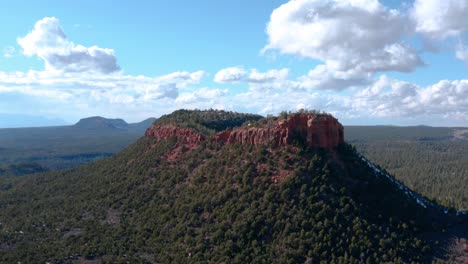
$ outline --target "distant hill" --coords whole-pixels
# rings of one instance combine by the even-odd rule
[[[400,126],[346,126],[347,134],[347,138],[351,141],[374,140],[394,139],[404,141],[402,140],[419,141],[453,141],[459,139],[466,139],[464,135],[468,129],[452,127],[438,127],[424,126],[407,126],[406,127]]]
[[[109,119],[97,116],[93,117],[91,117],[82,119],[77,122],[77,123],[73,126],[77,128],[94,129],[110,128],[123,129],[127,129],[129,125],[122,119]]]
[[[84,118],[78,121],[78,122],[72,126],[76,128],[87,129],[107,129],[105,128],[114,129],[125,129],[130,130],[145,131],[150,125],[156,121],[156,118],[149,118],[137,123],[131,123],[129,124],[122,119],[110,119],[97,116],[94,117]]]
[[[421,126],[406,127],[388,126],[345,126],[346,141],[356,146],[357,149],[371,160],[394,175],[400,180],[413,189],[447,206],[455,207],[459,209],[468,209],[468,128],[437,127]]]
[[[253,115],[221,111],[193,111],[181,110],[160,118],[147,130],[146,135],[115,156],[67,171],[52,172],[11,179],[0,179],[0,261],[6,263],[28,262],[45,263],[357,263],[430,263],[438,258],[451,262],[462,257],[468,224],[465,213],[441,206],[410,190],[343,141],[343,128],[333,116],[307,111],[266,118]],[[455,241],[460,251],[450,251],[450,241]]]
[[[37,127],[0,129],[0,166],[5,166],[9,164],[22,163],[36,163],[47,169],[63,169],[73,167],[91,162],[97,159],[110,156],[132,143],[136,141],[139,137],[143,136],[146,129],[154,122],[155,118],[150,118],[138,123],[129,124],[121,119],[109,119],[101,117],[91,117],[82,119],[74,125],[68,126]]]

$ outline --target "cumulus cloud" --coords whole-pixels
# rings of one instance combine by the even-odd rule
[[[428,120],[428,125],[447,116],[465,123],[468,119],[468,80],[443,81],[424,87],[378,74],[387,71],[409,72],[422,63],[418,53],[410,44],[404,42],[405,34],[415,34],[416,27],[415,16],[386,8],[375,0],[346,0],[342,1],[296,0],[285,4],[275,10],[268,25],[269,44],[265,48],[321,61],[305,75],[291,79],[289,68],[262,71],[253,68],[231,67],[219,70],[212,81],[219,83],[238,84],[233,91],[198,85],[207,74],[202,71],[187,72],[180,71],[157,77],[127,75],[120,71],[112,50],[95,47],[84,47],[69,41],[55,18],[45,18],[37,22],[32,32],[17,40],[26,56],[37,56],[45,61],[45,70],[7,73],[0,71],[0,96],[8,107],[15,107],[10,102],[24,101],[49,113],[62,108],[64,116],[80,117],[98,114],[112,116],[144,118],[167,113],[180,108],[213,108],[265,114],[276,114],[283,110],[293,110],[303,108],[313,108],[327,111],[345,119],[366,117]],[[456,57],[467,62],[468,47],[458,44]],[[451,37],[463,31],[462,27],[456,27],[455,33],[443,37]],[[436,30],[424,32],[420,28],[419,34],[439,34]]]
[[[229,67],[220,70],[215,74],[214,81],[218,83],[233,83],[241,81],[246,75],[247,71],[241,67]]]
[[[448,0],[444,1],[434,0],[415,0],[410,13],[415,25],[415,31],[428,39],[429,44],[433,47],[439,45],[447,45],[443,41],[449,39],[458,38],[462,38],[468,30],[468,19],[466,15],[468,12],[468,2],[465,0]],[[456,58],[468,63],[468,54],[466,47],[461,44],[455,47],[455,54]]]
[[[358,75],[366,76],[366,73],[393,71],[409,72],[424,64],[418,54],[411,46],[403,42],[403,37],[412,31],[409,21],[406,15],[396,10],[386,8],[376,0],[364,0],[360,1],[346,0],[341,1],[327,0],[295,0],[284,4],[273,11],[266,30],[268,35],[269,41],[264,50],[278,50],[284,54],[290,54],[322,61],[326,65],[316,70],[323,70],[326,66],[327,72],[334,71],[342,72],[359,71]],[[329,74],[328,79],[332,78],[334,74]],[[335,81],[341,82],[342,78]],[[333,84],[333,80],[328,80]]]
[[[248,83],[251,90],[262,90],[279,89],[281,88],[286,89],[291,87],[293,82],[288,79],[289,69],[285,68],[281,69],[272,69],[265,72],[262,72],[256,69],[251,69],[248,71],[243,68],[237,67],[229,67],[221,70],[217,72],[215,76],[214,81],[218,83],[236,83],[243,82]]]
[[[299,81],[297,83],[297,87],[302,89],[311,90],[317,89],[324,90],[332,90],[339,91],[351,87],[361,86],[369,84],[372,80],[371,78],[371,74],[362,71],[351,69],[343,71],[337,70],[335,65],[330,62],[326,64],[318,65],[313,69],[309,71],[307,75],[299,77]]]
[[[224,89],[212,89],[205,87],[203,87],[193,92],[189,92],[181,94],[176,100],[176,103],[194,103],[202,101],[212,101],[224,96],[228,94],[228,90]]]
[[[385,76],[380,76],[372,85],[354,95],[352,104],[354,111],[361,112],[367,111],[371,116],[382,117],[411,117],[420,114],[424,110],[421,106],[421,99],[418,93],[420,88],[410,83],[391,79]]]
[[[198,84],[206,74],[204,71],[179,71],[164,75],[155,77],[127,75],[119,70],[113,50],[94,46],[86,47],[74,43],[67,38],[57,18],[47,17],[37,22],[31,32],[24,37],[18,38],[18,42],[22,49],[23,54],[27,56],[37,56],[44,61],[45,69],[40,71],[32,70],[25,72],[0,72],[0,98],[14,98],[8,100],[27,102],[49,113],[58,109],[68,109],[60,112],[65,116],[78,118],[88,115],[94,115],[99,114],[126,117],[140,117],[144,118],[160,114],[183,107],[183,103],[178,103],[177,99],[185,94]],[[195,93],[196,99],[193,106],[205,105],[219,102],[212,98],[223,95],[223,90],[201,89]]]
[[[285,68],[281,69],[272,69],[265,72],[261,72],[256,69],[251,69],[249,75],[245,81],[248,82],[249,90],[253,90],[266,92],[270,91],[279,90],[286,91],[291,89],[295,86],[294,82],[289,80],[288,77],[289,73],[289,69]]]
[[[438,118],[459,116],[460,112],[468,113],[468,80],[457,80],[453,81],[443,80],[427,87],[421,87],[410,83],[381,76],[373,85],[361,91],[354,96],[354,108],[362,112],[369,111],[371,115],[379,117],[399,117],[406,118],[425,117]]]
[[[148,87],[144,96],[144,99],[148,101],[151,100],[155,100],[163,98],[169,98],[173,99],[177,98],[179,94],[177,89],[176,84],[172,83],[170,84],[159,84],[152,86]]]
[[[426,124],[438,125],[437,121],[449,116],[453,126],[454,122],[462,123],[468,120],[468,80],[442,81],[423,87],[407,82],[390,78],[384,75],[374,80],[369,79],[362,89],[351,89],[345,93],[327,92],[297,88],[299,81],[291,81],[286,78],[285,70],[274,70],[263,72],[251,70],[250,74],[264,76],[263,82],[249,82],[245,78],[245,83],[249,85],[249,90],[231,93],[226,89],[207,87],[197,87],[203,74],[196,72],[178,72],[156,77],[135,76],[118,74],[108,75],[89,75],[85,74],[71,75],[56,74],[45,72],[10,73],[12,74],[0,73],[0,97],[19,95],[44,109],[53,108],[68,109],[67,115],[80,117],[97,113],[125,117],[142,118],[167,113],[180,108],[213,108],[267,114],[276,114],[283,110],[294,110],[302,108],[311,108],[324,110],[337,115],[340,119],[383,118],[391,118],[397,122],[404,120],[428,120]],[[276,79],[266,77],[282,71],[284,75],[278,74]]]
[[[154,77],[125,75],[121,73],[113,74],[64,73],[44,71],[31,71],[10,73],[0,72],[0,98],[3,107],[9,107],[7,103],[2,101],[6,98],[12,98],[7,101],[20,102],[25,102],[29,105],[34,105],[34,111],[49,115],[61,115],[65,118],[80,118],[86,116],[96,115],[117,116],[136,121],[152,116],[157,116],[177,109],[190,107],[189,105],[177,100],[189,90],[193,90],[205,74],[201,71],[191,72],[176,72],[161,76]],[[195,108],[211,108],[210,104],[222,106],[215,96],[221,95],[222,91],[214,91],[210,89],[196,89],[197,99],[190,104]],[[58,114],[56,109],[62,109]],[[16,111],[28,111],[24,109]]]
[[[374,80],[370,80],[369,84],[363,89],[350,90],[347,94],[314,92],[297,89],[293,90],[280,90],[266,91],[252,90],[238,95],[232,100],[237,105],[264,114],[276,114],[283,110],[294,110],[302,108],[320,109],[334,114],[341,119],[352,120],[360,120],[364,118],[370,118],[390,120],[395,124],[407,120],[423,120],[421,122],[432,125],[446,125],[465,124],[468,120],[468,80],[443,81],[427,86],[419,86],[408,82],[390,78],[383,75]],[[449,118],[446,123],[441,123],[445,118]]]
[[[186,86],[188,84],[199,83],[201,80],[206,74],[204,71],[189,72],[185,71],[180,71],[162,76],[156,78],[158,82],[163,83],[170,83],[179,82],[182,87]]]
[[[465,0],[415,0],[411,13],[411,15],[416,25],[416,31],[422,33],[431,38],[440,39],[459,35],[468,29],[468,20],[467,16],[468,12],[468,2]]]
[[[22,93],[31,96],[45,96],[55,98],[58,100],[72,100],[78,97],[85,98],[95,101],[104,101],[114,103],[139,103],[150,102],[161,99],[166,98],[174,99],[178,97],[180,89],[184,89],[194,84],[198,84],[205,73],[201,71],[193,72],[177,72],[157,77],[136,76],[119,74],[108,75],[70,74],[62,74],[54,72],[40,71],[30,71],[26,73],[20,72],[10,73],[0,72],[0,92],[11,92]]]
[[[87,72],[110,73],[118,71],[120,68],[117,64],[117,60],[112,49],[101,48],[96,46],[86,47],[74,43],[67,38],[57,18],[53,17],[46,17],[36,22],[33,30],[25,36],[17,39],[18,43],[22,48],[24,56],[37,56],[43,60],[45,64],[46,70],[53,70],[65,72]]]
[[[438,52],[441,45],[451,46],[450,42],[441,42],[454,37],[462,39],[468,28],[468,2],[464,0],[417,0],[409,7],[401,10],[391,9],[383,5],[377,0],[342,0],[296,0],[287,2],[275,9],[272,13],[266,29],[268,41],[262,52],[271,50],[286,54],[312,59],[322,62],[295,83],[298,88],[307,89],[343,90],[350,87],[357,87],[369,84],[377,73],[390,72],[412,72],[418,67],[425,65],[420,56],[420,52]],[[455,49],[456,58],[468,62],[468,55],[466,45],[459,44]],[[414,43],[407,40],[423,36],[423,48],[419,50],[414,47]]]
[[[248,82],[256,83],[260,83],[271,82],[278,80],[285,80],[287,79],[289,74],[289,70],[286,68],[282,68],[284,69],[273,69],[266,72],[260,72],[256,69],[252,69],[250,73],[248,78]]]

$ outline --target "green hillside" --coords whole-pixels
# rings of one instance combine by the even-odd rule
[[[389,178],[379,173],[349,145],[343,144],[334,149],[309,149],[299,144],[274,148],[264,145],[221,144],[209,139],[192,149],[181,147],[182,141],[174,137],[157,142],[153,139],[143,137],[116,156],[67,171],[55,172],[10,179],[0,179],[0,261],[7,263],[25,262],[77,263],[87,261],[110,263],[369,263],[429,263],[437,256],[443,256],[445,241],[441,231],[456,228],[463,230],[453,235],[466,239],[466,220],[455,216],[453,210],[445,214],[438,207],[427,204],[422,206]],[[185,127],[193,126],[199,131],[219,131],[227,127],[216,124],[239,124],[249,120],[256,120],[257,116],[215,111],[179,111],[163,117],[156,124],[179,122]],[[172,154],[181,148],[183,154],[174,159]]]
[[[371,160],[394,175],[412,189],[417,191],[447,206],[468,210],[468,132],[467,128],[449,128],[420,126],[414,127],[368,126],[346,126],[345,130],[347,142],[356,146],[358,150]]]

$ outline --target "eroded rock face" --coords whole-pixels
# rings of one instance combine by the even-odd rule
[[[166,139],[172,137],[176,137],[184,143],[193,144],[198,145],[201,141],[206,140],[204,136],[190,128],[182,128],[172,125],[153,125],[145,131],[145,136],[154,138],[158,141]]]
[[[275,146],[281,146],[291,144],[295,142],[305,144],[309,147],[314,148],[332,148],[344,142],[344,133],[343,126],[333,116],[309,114],[294,114],[284,120],[278,121],[266,127],[241,127],[221,132],[212,137],[215,141],[227,144],[233,143],[259,145],[263,144]],[[202,141],[206,139],[203,135],[189,128],[181,128],[174,125],[153,125],[144,133],[148,137],[153,137],[158,141],[172,137],[176,137],[183,142],[193,145],[197,145]]]
[[[288,119],[279,121],[268,127],[237,128],[231,131],[225,131],[220,133],[215,136],[215,140],[219,142],[230,143],[251,144],[255,145],[264,144],[271,144],[274,146],[278,146],[290,144],[294,142],[303,143],[310,147],[332,148],[344,142],[344,133],[343,126],[334,118],[330,116],[307,114],[297,114],[289,117]]]

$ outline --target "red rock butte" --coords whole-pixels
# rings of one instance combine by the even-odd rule
[[[324,148],[332,148],[344,142],[344,136],[343,127],[336,119],[331,116],[326,115],[304,114],[293,114],[286,119],[278,121],[267,127],[236,128],[230,131],[226,131],[219,133],[215,136],[215,140],[227,143],[251,144],[255,145],[264,144],[271,144],[274,146],[279,146],[291,144],[296,140],[304,143],[309,147],[315,148],[319,147]]]
[[[295,142],[306,144],[309,148],[333,148],[344,142],[344,129],[337,119],[329,115],[301,113],[299,114],[293,114],[286,118],[261,127],[253,127],[248,126],[238,127],[231,130],[227,130],[216,134],[212,137],[215,141],[227,144],[235,144],[270,145],[276,147],[292,144]],[[154,137],[157,141],[171,137],[176,137],[183,142],[191,144],[197,144],[206,139],[203,135],[189,128],[179,128],[174,125],[154,125],[145,132],[146,137]]]
[[[189,128],[184,128],[178,127],[174,125],[154,125],[154,123],[151,127],[146,130],[145,135],[147,137],[156,139],[156,141],[159,141],[173,137],[176,137],[184,143],[193,144],[198,144],[206,138],[203,135]]]

